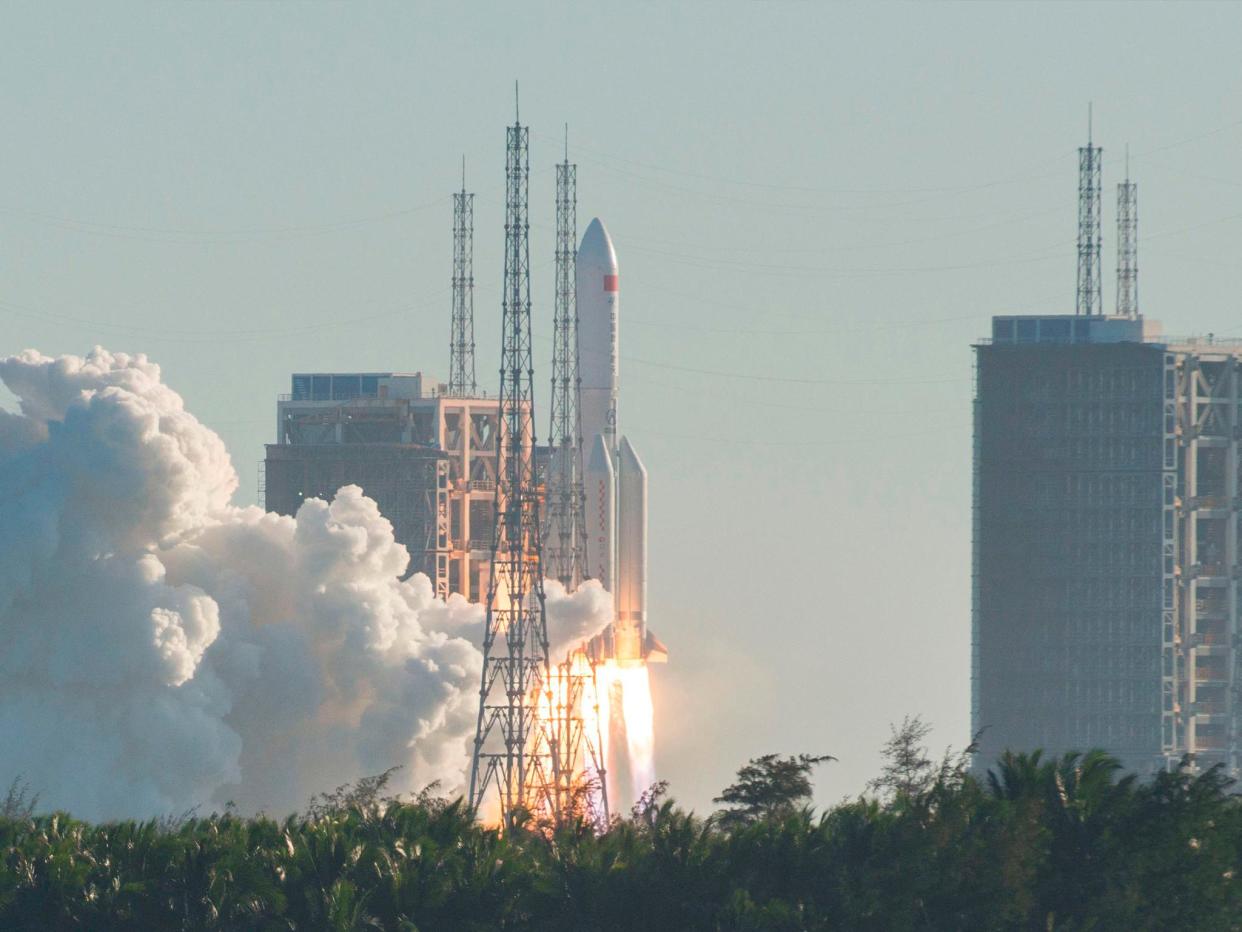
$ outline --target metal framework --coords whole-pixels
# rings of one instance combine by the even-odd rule
[[[484,658],[469,797],[471,806],[479,812],[494,795],[502,825],[524,813],[560,818],[559,759],[554,730],[545,727],[552,700],[540,540],[539,493],[536,476],[528,230],[529,132],[515,116],[515,124],[507,130],[505,252],[502,309],[502,353],[499,385],[499,447],[496,504],[483,650]]]
[[[573,650],[554,667],[552,713],[549,724],[554,746],[559,752],[556,793],[562,816],[581,819],[601,829],[606,828],[609,820],[609,807],[602,730],[606,725],[600,722],[599,684],[595,665],[581,648]],[[588,717],[583,714],[588,707],[592,714]]]
[[[1184,730],[1179,722],[1178,709],[1180,672],[1178,658],[1180,623],[1178,604],[1179,560],[1177,499],[1179,458],[1177,446],[1178,379],[1175,354],[1165,352],[1162,357],[1161,472],[1161,539],[1160,562],[1161,650],[1160,669],[1161,749],[1166,769],[1173,769],[1184,749]]]
[[[1129,178],[1127,152],[1127,167],[1125,181],[1117,186],[1117,236],[1118,248],[1116,314],[1133,318],[1139,317],[1137,247],[1137,186]]]
[[[1170,347],[1180,352],[1167,355],[1166,369],[1175,391],[1177,448],[1174,457],[1180,467],[1175,500],[1179,557],[1173,620],[1176,638],[1172,657],[1165,657],[1166,688],[1175,691],[1175,739],[1169,765],[1182,753],[1191,753],[1198,770],[1222,763],[1230,776],[1239,774],[1242,711],[1239,707],[1239,673],[1235,647],[1239,633],[1239,460],[1239,407],[1242,401],[1242,348],[1200,344]]]
[[[1077,251],[1078,259],[1076,313],[1080,315],[1103,315],[1101,284],[1101,163],[1102,149],[1091,144],[1091,120],[1089,114],[1089,132],[1088,145],[1079,149],[1079,190]]]
[[[549,574],[571,591],[577,587],[587,573],[585,511],[585,490],[583,481],[578,333],[575,263],[576,257],[576,165],[568,163],[567,140],[565,161],[556,166],[556,222],[554,340],[552,366],[549,443],[550,455],[547,489],[547,520],[544,537]]]
[[[461,191],[454,194],[452,304],[452,323],[450,343],[449,394],[455,397],[470,397],[477,394],[473,313],[473,216],[474,194],[465,190],[465,167],[463,158]]]

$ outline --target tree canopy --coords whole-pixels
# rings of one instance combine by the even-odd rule
[[[170,822],[83,823],[65,814],[34,814],[23,801],[0,816],[0,928],[7,930],[589,930],[1094,930],[1230,930],[1242,927],[1242,807],[1219,768],[1196,774],[1188,767],[1144,781],[1121,773],[1116,761],[1101,752],[1061,755],[1009,754],[982,780],[958,764],[915,768],[928,778],[816,812],[809,805],[809,772],[822,758],[764,756],[749,762],[719,798],[737,818],[701,818],[680,808],[657,788],[633,814],[601,832],[584,820],[556,827],[516,826],[503,833],[478,825],[462,802],[425,795],[411,801],[384,799],[382,779],[319,796],[306,813],[281,820],[225,813]]]
[[[810,773],[817,764],[837,759],[829,755],[814,756],[802,754],[785,758],[772,753],[751,760],[737,772],[737,780],[712,801],[729,807],[717,814],[717,821],[724,827],[733,828],[752,823],[760,819],[782,818],[794,814],[799,807],[810,804],[812,789]]]

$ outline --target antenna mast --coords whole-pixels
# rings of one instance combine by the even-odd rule
[[[552,700],[540,540],[539,491],[536,478],[528,224],[529,130],[516,121],[507,131],[505,252],[502,309],[502,352],[498,401],[499,427],[496,502],[483,650],[484,657],[479,709],[469,791],[470,806],[492,816],[491,799],[504,826],[515,812],[559,818],[558,782],[559,756],[543,719]]]
[[[454,214],[453,227],[452,328],[450,343],[449,394],[454,397],[469,397],[477,394],[473,313],[473,210],[474,194],[465,190],[465,159],[463,155],[462,164],[462,190],[453,195]]]
[[[1125,181],[1117,186],[1117,231],[1118,253],[1116,313],[1134,319],[1139,318],[1137,247],[1138,212],[1137,207],[1137,185],[1130,180],[1128,150],[1127,146]]]
[[[1079,188],[1077,252],[1078,258],[1076,314],[1089,316],[1103,314],[1101,287],[1101,161],[1102,149],[1092,145],[1092,114],[1089,104],[1088,146],[1079,149]]]

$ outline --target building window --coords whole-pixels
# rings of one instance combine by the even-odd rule
[[[360,392],[360,377],[356,375],[350,376],[332,376],[332,400],[350,400],[358,397]]]

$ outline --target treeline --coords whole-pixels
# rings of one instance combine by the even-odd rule
[[[908,725],[904,741],[895,733],[887,765],[868,796],[816,813],[808,806],[811,769],[827,758],[767,756],[750,762],[717,801],[726,808],[707,819],[682,810],[657,792],[601,834],[582,821],[554,829],[529,823],[502,832],[477,826],[462,803],[424,795],[413,801],[382,800],[383,779],[320,799],[306,813],[283,820],[216,815],[173,823],[131,822],[91,825],[66,816],[11,811],[0,822],[0,929],[471,930],[1222,930],[1242,928],[1242,810],[1221,771],[1165,773],[1145,783],[1122,774],[1116,762],[1100,752],[1044,760],[1039,754],[1009,755],[983,781],[968,774],[964,757],[932,762],[920,750]]]

